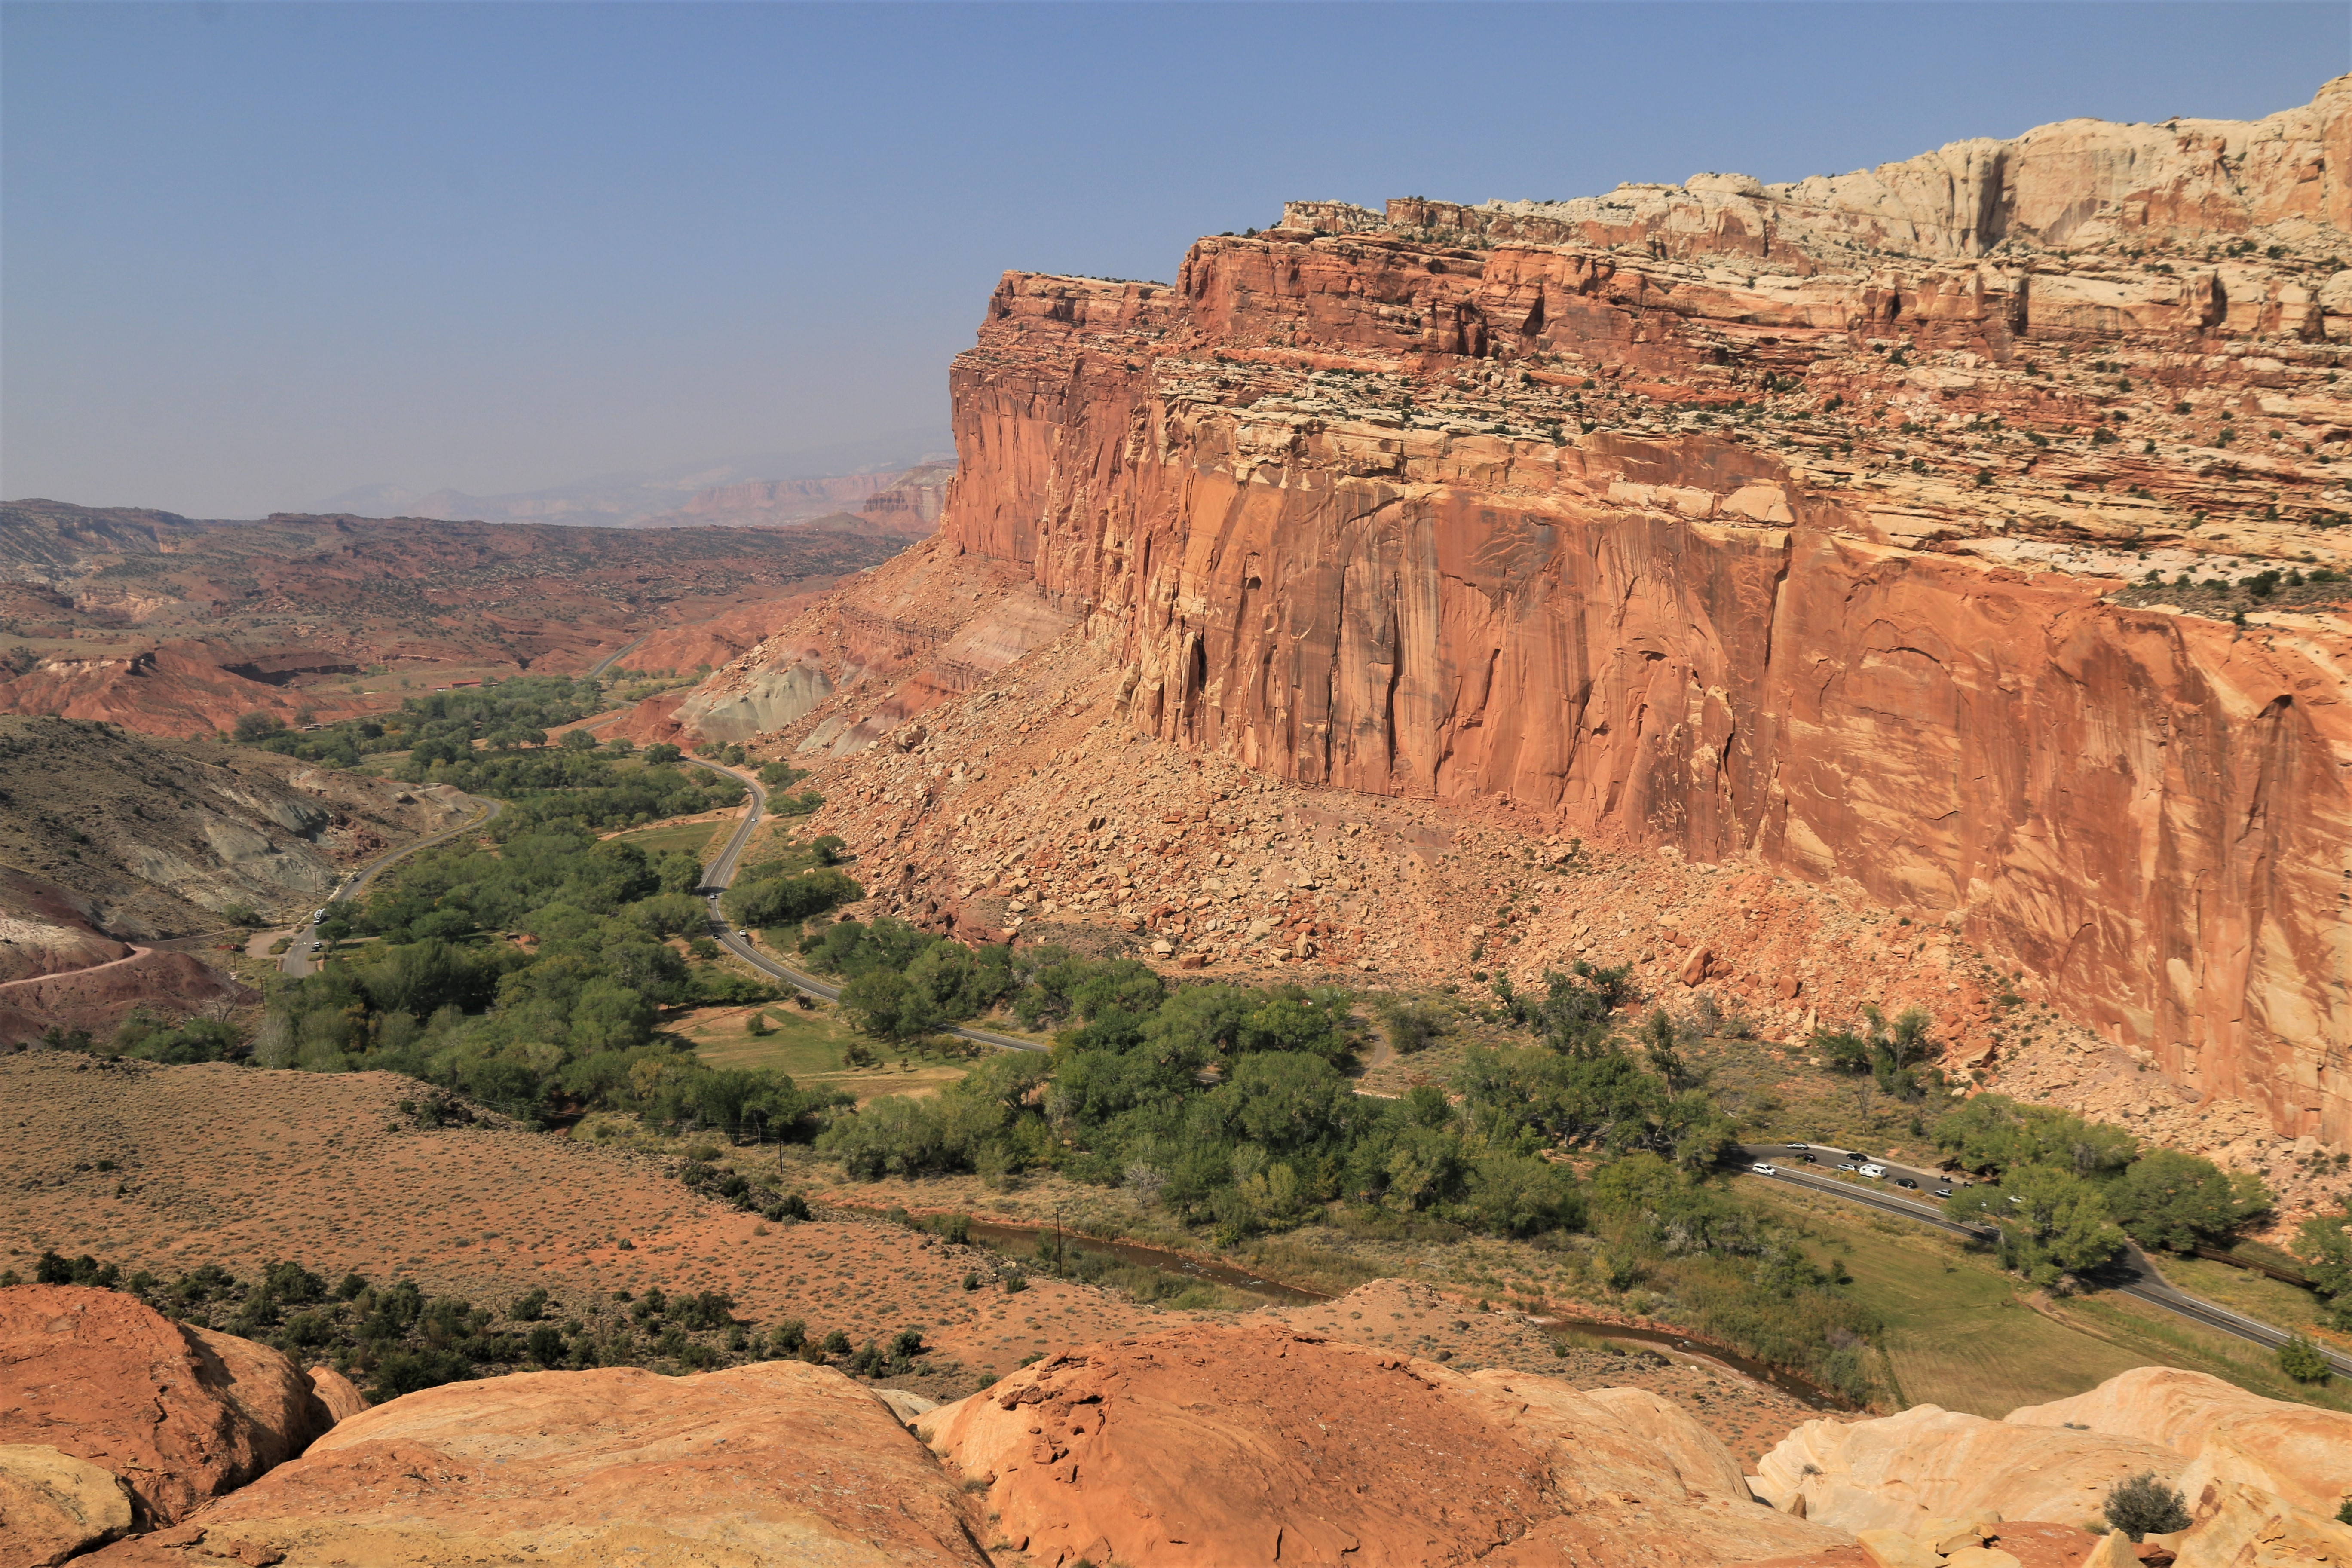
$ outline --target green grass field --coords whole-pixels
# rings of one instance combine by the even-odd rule
[[[770,1069],[786,1074],[802,1086],[836,1089],[861,1101],[887,1094],[928,1094],[964,1075],[969,1064],[960,1054],[944,1050],[925,1051],[886,1045],[856,1035],[830,1005],[805,1012],[786,1002],[752,1008],[709,1009],[680,1022],[679,1029],[694,1044],[697,1055],[714,1067]],[[852,1045],[862,1045],[873,1058],[862,1064],[851,1064],[847,1055]],[[748,1025],[755,1014],[765,1016],[771,1033],[752,1035]]]
[[[658,825],[614,835],[618,840],[627,842],[650,854],[680,851],[692,853],[706,862],[722,841],[721,830],[731,826],[731,823],[705,821]]]
[[[1799,1219],[1816,1237],[1811,1249],[1819,1263],[1841,1262],[1853,1277],[1854,1295],[1884,1321],[1886,1362],[1905,1403],[1928,1403],[1998,1419],[2017,1406],[2071,1396],[2133,1366],[2165,1363],[2206,1372],[2270,1397],[2352,1410],[2340,1384],[2318,1390],[2294,1384],[2278,1373],[2273,1353],[2126,1297],[2100,1293],[2055,1302],[2037,1297],[1958,1240],[1899,1220],[1862,1215],[1836,1202],[1753,1183],[1740,1191]],[[2206,1279],[2173,1274],[2168,1259],[2164,1267],[2182,1289],[2207,1295]],[[2254,1310],[2251,1300],[2242,1310],[2284,1325],[2285,1315]],[[2257,1278],[2209,1263],[2216,1272]]]

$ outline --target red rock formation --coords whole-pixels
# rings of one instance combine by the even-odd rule
[[[1755,1507],[1727,1452],[1676,1406],[1604,1405],[1551,1378],[1491,1371],[1467,1377],[1426,1362],[1266,1326],[1196,1327],[1056,1354],[918,1423],[956,1465],[989,1484],[989,1502],[1009,1543],[1035,1561],[1164,1563],[1607,1563],[1640,1568],[1736,1563],[1842,1544],[1841,1532]]]
[[[524,1374],[425,1389],[342,1422],[302,1457],[182,1526],[109,1546],[88,1562],[184,1568],[205,1563],[522,1562],[543,1551],[558,1561],[678,1568],[714,1563],[987,1566],[971,1534],[981,1524],[955,1485],[875,1395],[837,1372],[796,1363],[770,1363],[675,1379],[632,1368]]]
[[[178,1521],[207,1500],[240,1486],[297,1454],[333,1422],[299,1373],[275,1351],[233,1336],[176,1326],[128,1295],[93,1288],[34,1285],[0,1289],[0,1445],[42,1446],[111,1471],[133,1497],[142,1527]]]
[[[2238,574],[2344,557],[2329,524],[2352,500],[2327,463],[2352,455],[2352,407],[2333,377],[2352,319],[2345,204],[2347,78],[2309,107],[2254,126],[2057,127],[1841,180],[1756,190],[1708,182],[1623,202],[1623,219],[1399,203],[1385,217],[1297,207],[1265,236],[1201,240],[1172,286],[1007,275],[951,380],[960,454],[942,542],[1022,569],[1121,662],[1134,725],[1289,780],[1384,795],[1507,800],[1548,813],[1561,829],[1855,884],[1902,912],[1944,923],[2045,979],[2078,1016],[2199,1090],[2255,1100],[2283,1131],[2352,1140],[2352,1072],[2328,1047],[2352,1037],[2341,893],[2352,837],[2352,710],[2341,700],[2347,626],[2318,599],[2234,626],[2133,586],[2148,570]],[[1902,240],[1914,257],[1856,253]]]

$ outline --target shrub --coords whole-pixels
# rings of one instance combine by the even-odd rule
[[[2153,1472],[2144,1472],[2117,1483],[2109,1492],[2103,1510],[2108,1524],[2136,1544],[2149,1533],[2168,1533],[2184,1529],[2191,1522],[2182,1494],[2157,1479]]]
[[[2332,1364],[2319,1347],[2301,1333],[2295,1333],[2278,1351],[2278,1364],[2283,1373],[2299,1384],[2325,1384],[2332,1375]]]
[[[1444,1015],[1426,1003],[1399,998],[1383,998],[1375,1004],[1375,1010],[1391,1047],[1400,1055],[1412,1054],[1427,1048],[1445,1029]]]

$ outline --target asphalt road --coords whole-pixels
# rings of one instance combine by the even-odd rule
[[[624,646],[600,661],[584,673],[583,679],[593,679],[600,677],[621,658],[639,647],[651,634],[646,634]]]
[[[766,807],[766,793],[755,776],[688,754],[684,760],[744,782],[751,791],[750,808],[721,850],[706,868],[702,887],[715,940],[757,969],[824,1000],[838,1000],[841,988],[778,961],[759,950],[746,934],[729,925],[720,911],[719,894],[730,884],[739,868],[740,858]],[[982,1029],[956,1025],[944,1032],[961,1039],[1003,1049],[1040,1052],[1050,1048],[1037,1042]]]
[[[1976,1240],[1990,1240],[1990,1232],[1948,1218],[1931,1193],[1952,1183],[1946,1173],[1879,1160],[1855,1160],[1854,1163],[1876,1163],[1886,1171],[1885,1178],[1850,1182],[1829,1173],[1847,1154],[1822,1144],[1810,1150],[1817,1165],[1790,1164],[1806,1157],[1785,1143],[1738,1145],[1739,1173],[1816,1191],[1861,1206],[1906,1218]],[[2135,1245],[2129,1243],[2115,1268],[2116,1290],[2250,1342],[2275,1350],[2288,1341],[2290,1333],[2184,1292],[2166,1280],[2152,1260]],[[2321,1346],[2339,1375],[2352,1376],[2352,1358]],[[1916,1197],[1893,1184],[1898,1177],[1918,1181],[1921,1196]],[[1768,1178],[1747,1168],[1759,1162],[1775,1165],[1776,1173]]]
[[[485,797],[467,796],[484,809],[464,824],[376,858],[342,881],[325,902],[345,901],[360,893],[383,869],[410,855],[476,831],[503,811],[505,803]],[[307,976],[312,968],[309,950],[317,923],[316,913],[313,918],[296,926],[293,940],[281,962],[281,973],[292,977]]]

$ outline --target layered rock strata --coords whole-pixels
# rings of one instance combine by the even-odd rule
[[[1306,205],[1263,235],[1202,239],[1171,286],[1008,274],[951,377],[961,465],[940,532],[950,548],[1020,570],[1118,662],[1131,725],[1289,781],[1393,796],[1514,802],[1573,832],[1853,884],[2037,973],[2086,1021],[2198,1091],[2255,1100],[2284,1132],[2352,1139],[2352,712],[2341,699],[2352,639],[2340,608],[2352,398],[2337,376],[2352,331],[2347,78],[2302,110],[2252,124],[2064,125],[1833,181],[1755,190],[1717,177],[1570,215],[1397,203],[1384,215]],[[2233,622],[2184,583],[2232,584],[2266,574]]]

